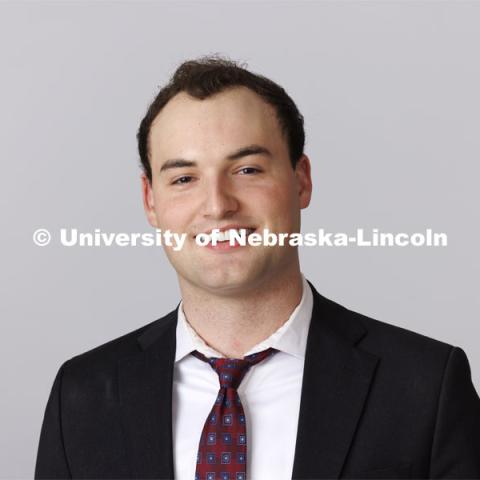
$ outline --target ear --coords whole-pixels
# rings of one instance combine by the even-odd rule
[[[153,191],[151,183],[147,177],[143,174],[141,178],[142,182],[143,205],[147,219],[151,226],[158,229],[157,225],[158,225],[154,207],[154,198]]]
[[[295,169],[295,174],[298,188],[299,202],[300,208],[303,209],[308,207],[311,199],[312,191],[311,169],[310,160],[304,153],[297,162]]]

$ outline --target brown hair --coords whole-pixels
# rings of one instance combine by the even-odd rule
[[[304,123],[303,117],[294,102],[282,87],[266,77],[250,72],[242,65],[229,59],[217,56],[206,56],[198,59],[185,61],[175,71],[168,84],[161,89],[149,107],[146,114],[142,120],[137,134],[138,146],[142,168],[147,178],[152,182],[152,173],[149,158],[149,134],[153,121],[165,105],[177,94],[181,92],[186,92],[193,97],[202,100],[229,88],[243,86],[248,88],[257,94],[275,109],[280,126],[287,141],[291,163],[293,168],[303,153],[305,140]]]

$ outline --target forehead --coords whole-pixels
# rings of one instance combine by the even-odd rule
[[[274,107],[265,102],[261,97],[246,87],[236,87],[214,95],[203,100],[192,97],[183,91],[170,100],[155,119],[150,130],[150,147],[152,160],[156,157],[191,153],[198,156],[203,150],[213,154],[221,154],[222,149],[227,151],[250,144],[259,144],[267,146],[273,150],[285,149],[286,145],[279,124]]]

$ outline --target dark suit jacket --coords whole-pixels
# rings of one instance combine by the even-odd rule
[[[461,349],[355,313],[321,296],[314,289],[314,305],[307,345],[293,473],[293,479],[382,478],[480,478],[480,401],[472,384],[467,356]],[[47,406],[41,434],[35,474],[35,478],[130,478],[173,479],[172,418],[172,383],[175,349],[177,310],[159,320],[64,363],[57,374]]]

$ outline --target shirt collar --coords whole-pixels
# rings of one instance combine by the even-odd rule
[[[273,348],[301,359],[305,358],[306,345],[308,333],[313,307],[313,292],[302,274],[302,297],[299,303],[290,315],[289,319],[270,336],[250,349],[245,355],[257,353],[268,348]],[[196,349],[207,357],[225,357],[205,343],[205,342],[196,332],[187,320],[183,310],[183,302],[181,302],[177,310],[178,318],[176,330],[176,347],[175,362],[179,361]]]

